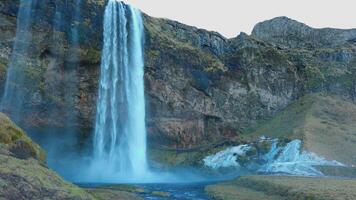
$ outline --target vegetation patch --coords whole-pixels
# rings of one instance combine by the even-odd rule
[[[208,186],[205,188],[206,192],[214,198],[221,200],[229,200],[238,199],[235,197],[241,197],[241,199],[270,199],[275,200],[284,199],[295,200],[299,199],[322,200],[337,200],[352,199],[356,194],[356,180],[352,179],[314,178],[303,177],[271,176],[245,176],[232,181],[220,184]]]
[[[27,158],[32,157],[37,159],[44,163],[45,161],[45,152],[25,134],[25,132],[17,126],[5,115],[1,113],[0,114],[0,143],[7,145],[12,153],[21,158]]]
[[[8,60],[0,58],[0,81],[5,81],[6,79],[6,74],[7,70]]]

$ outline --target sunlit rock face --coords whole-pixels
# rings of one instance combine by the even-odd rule
[[[169,20],[157,19],[144,15],[145,41],[145,90],[148,140],[151,147],[189,149],[236,138],[257,124],[258,120],[267,119],[279,112],[296,99],[310,92],[323,92],[355,100],[356,95],[355,78],[355,41],[353,31],[328,29],[316,30],[286,18],[267,21],[257,26],[252,35],[242,34],[235,38],[228,39],[215,32],[210,32]],[[26,75],[32,83],[26,85],[25,103],[22,117],[29,128],[44,127],[63,129],[69,115],[61,112],[48,116],[50,109],[54,107],[58,110],[64,110],[67,99],[73,104],[72,114],[76,118],[68,125],[75,129],[76,147],[84,148],[91,145],[91,139],[94,132],[100,69],[101,52],[103,37],[102,27],[105,5],[105,1],[83,1],[78,5],[78,0],[61,1],[57,0],[44,1],[37,0],[38,5],[35,10],[36,16],[31,31],[33,38],[30,62],[32,66]],[[6,70],[9,65],[16,29],[16,19],[20,1],[5,0],[0,2],[0,83],[3,88],[5,84]],[[65,97],[67,88],[65,82],[76,88],[71,96]],[[73,49],[72,36],[76,36],[75,28],[78,28],[78,47]],[[61,29],[56,28],[53,19],[61,13]],[[319,36],[323,41],[316,40],[309,46],[311,36]],[[80,4],[80,18],[77,17],[78,8]],[[283,27],[290,27],[287,33]],[[52,48],[57,42],[59,48]],[[297,41],[290,44],[285,41]],[[48,135],[44,129],[43,135]],[[57,135],[61,136],[61,129]],[[53,35],[58,35],[54,40]]]
[[[302,142],[299,140],[293,140],[285,145],[281,144],[275,139],[273,140],[264,138],[256,144],[246,144],[228,148],[213,155],[208,156],[203,160],[205,165],[206,166],[215,170],[230,168],[233,170],[240,170],[244,168],[254,172],[265,173],[274,173],[295,175],[316,176],[320,176],[324,174],[315,168],[317,166],[346,166],[340,162],[328,160],[321,156],[314,153],[302,150]],[[268,142],[270,146],[270,150],[266,153],[256,150],[259,144]]]

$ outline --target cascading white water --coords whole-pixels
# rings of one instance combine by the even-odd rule
[[[326,159],[312,152],[302,151],[302,140],[293,140],[284,146],[278,146],[278,139],[271,139],[261,138],[261,142],[270,142],[271,147],[268,153],[259,156],[259,163],[255,164],[253,160],[245,166],[248,170],[264,173],[279,173],[296,175],[313,176],[324,175],[315,168],[315,166],[344,166],[341,162],[326,160]],[[250,144],[245,144],[234,147],[231,147],[225,150],[212,155],[208,156],[203,159],[205,165],[213,169],[218,169],[231,167],[240,168],[241,166],[237,158],[237,157],[241,156],[247,159],[246,154],[253,146]]]
[[[277,142],[274,142],[270,151],[266,156],[268,162],[260,169],[257,171],[267,173],[281,173],[297,175],[311,176],[324,175],[313,166],[344,166],[344,164],[336,161],[332,161],[328,160],[323,157],[311,152],[302,151],[302,140],[293,140],[284,146],[286,147],[280,148],[276,148]]]
[[[98,180],[111,180],[115,177],[130,179],[137,179],[145,175],[148,171],[146,155],[145,101],[144,98],[144,72],[143,49],[143,24],[140,11],[116,0],[109,0],[105,10],[104,23],[104,43],[102,57],[100,81],[98,98],[94,139],[94,157],[92,169],[98,176]]]
[[[19,7],[17,21],[16,35],[11,56],[10,61],[8,68],[6,81],[4,89],[4,93],[1,102],[1,110],[9,114],[16,123],[20,121],[21,114],[23,105],[25,101],[25,93],[24,89],[25,75],[25,69],[29,62],[27,59],[30,51],[30,42],[32,41],[31,28],[33,20],[34,9],[37,3],[37,0],[21,0]]]

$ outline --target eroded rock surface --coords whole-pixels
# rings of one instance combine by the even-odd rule
[[[228,140],[239,138],[250,129],[255,127],[258,121],[269,119],[300,97],[310,93],[321,92],[340,96],[354,101],[356,94],[355,66],[356,58],[355,30],[316,29],[284,17],[277,18],[260,23],[254,29],[252,35],[241,33],[238,37],[229,39],[215,32],[210,32],[173,21],[153,18],[144,14],[145,28],[145,82],[147,119],[150,147],[168,149],[191,149]],[[64,1],[52,0],[36,8],[36,18],[31,32],[34,39],[30,42],[34,48],[28,59],[30,64],[26,76],[30,83],[25,85],[26,99],[23,119],[19,123],[29,129],[40,127],[49,127],[62,130],[74,129],[80,146],[90,143],[94,122],[99,74],[102,39],[102,19],[105,1],[82,1],[81,10],[81,17],[79,21],[73,20],[74,8],[74,0]],[[18,1],[7,1],[0,2],[0,33],[0,84],[3,86],[15,36]],[[60,29],[54,29],[53,17],[56,9],[64,13],[62,17],[63,24]],[[77,28],[81,36],[77,47],[71,46],[71,28]],[[58,37],[53,39],[54,31]],[[11,108],[7,112],[11,114]]]

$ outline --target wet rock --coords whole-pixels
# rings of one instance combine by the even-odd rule
[[[300,97],[310,93],[321,92],[356,100],[356,86],[354,66],[356,62],[354,36],[355,30],[315,29],[285,17],[277,18],[257,24],[251,36],[243,33],[235,38],[228,39],[215,32],[211,32],[182,24],[171,20],[152,18],[144,13],[145,37],[145,82],[148,140],[152,146],[185,149],[189,149],[220,142],[231,138],[240,137],[250,129],[255,127],[259,121],[269,119]],[[40,127],[48,127],[59,129],[69,128],[75,130],[79,146],[89,145],[94,123],[102,43],[102,24],[105,1],[81,1],[81,20],[74,20],[75,4],[73,0],[65,1],[52,0],[36,8],[37,17],[31,30],[33,37],[31,43],[32,51],[26,63],[30,63],[26,77],[30,81],[23,86],[26,90],[25,99],[29,99],[24,106],[20,125],[29,129]],[[16,28],[16,18],[19,1],[7,1],[0,2],[0,87],[4,84],[6,70],[11,54]],[[63,24],[60,29],[54,27],[53,18],[56,6],[63,13],[62,20]],[[77,47],[71,45],[71,28],[77,28],[80,35]]]

